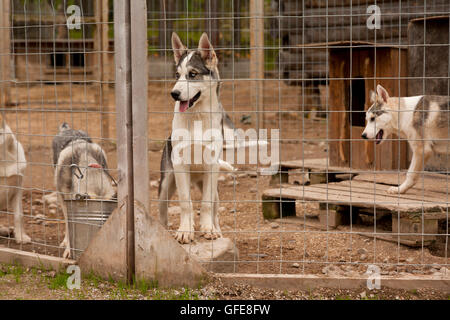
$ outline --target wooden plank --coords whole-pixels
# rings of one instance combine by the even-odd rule
[[[224,285],[233,286],[239,284],[247,286],[249,285],[263,289],[270,290],[294,290],[292,291],[303,290],[307,291],[317,288],[350,289],[355,289],[360,290],[367,287],[367,283],[368,275],[363,275],[354,277],[315,275],[281,274],[251,274],[237,273],[235,274],[216,274]],[[381,276],[380,279],[382,288],[401,289],[410,291],[419,288],[431,288],[448,293],[450,292],[450,277],[446,276],[439,277],[427,275],[397,275],[393,276]]]
[[[389,195],[374,195],[360,190],[354,185],[350,188],[339,183],[329,183],[331,184],[304,186],[302,187],[296,187],[272,189],[265,190],[263,194],[265,197],[293,199],[329,203],[342,206],[342,205],[359,207],[372,209],[373,207],[394,211],[400,213],[423,212],[440,212],[444,206],[435,203],[418,201],[416,200],[404,199]]]
[[[76,264],[75,260],[66,259],[40,254],[13,249],[0,246],[0,263],[7,264],[19,264],[24,267],[50,269],[57,271],[65,271],[68,266]]]
[[[406,192],[406,194],[413,192],[416,194],[422,194],[418,192],[424,191],[428,192],[430,191],[444,194],[445,195],[450,194],[450,176],[439,174],[425,172],[427,173],[420,173],[418,180],[414,187]],[[373,173],[365,173],[361,174],[354,178],[355,181],[365,181],[374,182],[378,184],[384,184],[394,186],[401,184],[405,180],[406,176],[406,172],[392,172],[388,173],[380,172],[375,172]]]
[[[419,210],[425,205],[428,207],[433,207],[437,205],[442,209],[446,208],[449,202],[446,198],[439,197],[441,194],[429,194],[421,196],[407,195],[391,195],[386,192],[389,186],[370,183],[362,183],[358,181],[345,181],[338,183],[329,183],[326,192],[333,194],[339,194],[343,192],[348,192],[352,198],[362,198],[369,202],[374,206],[383,203],[390,203],[402,205],[407,205],[412,204],[416,205]],[[446,213],[444,209],[442,214],[445,218]],[[319,185],[315,185],[310,187],[313,189],[315,187],[319,187]]]
[[[432,203],[449,204],[450,198],[448,200],[442,193],[432,192],[429,191],[423,194],[421,189],[419,192],[408,193],[399,195],[389,195],[396,198],[399,197],[403,199],[414,200],[428,202]],[[385,185],[377,184],[373,182],[359,181],[344,181],[340,184],[344,185],[348,185],[352,184],[358,188],[361,192],[374,193],[374,192],[379,195],[387,195],[387,189],[391,186]],[[412,191],[418,191],[417,189]]]
[[[351,182],[345,181],[341,183],[329,183],[326,188],[318,188],[322,185],[312,185],[308,190],[316,191],[320,190],[327,193],[328,196],[333,195],[339,196],[344,194],[353,200],[354,199],[360,199],[365,200],[374,207],[375,205],[392,204],[397,204],[402,206],[407,205],[415,205],[419,210],[424,205],[433,207],[436,205],[447,205],[447,202],[443,199],[435,199],[435,202],[429,201],[422,201],[412,197],[405,197],[387,194],[387,186],[380,185],[383,189],[377,188],[374,190],[373,184],[371,188],[364,188],[364,186],[357,182]]]
[[[274,220],[275,222],[286,225],[285,230],[291,230],[286,226],[290,226],[305,227],[312,228],[324,231],[327,231],[331,228],[322,225],[318,223],[317,224],[306,222],[304,218],[303,217],[293,216],[289,216],[287,217],[279,218]]]

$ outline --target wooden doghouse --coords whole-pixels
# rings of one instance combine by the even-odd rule
[[[372,142],[363,140],[361,136],[365,126],[365,111],[371,106],[370,97],[370,91],[375,89],[378,83],[387,89],[391,96],[407,96],[407,52],[406,48],[368,42],[345,42],[328,43],[329,63],[329,118],[328,123],[330,147],[329,152],[330,165],[334,166],[349,167],[353,169],[364,169],[391,170],[408,168],[408,149],[406,141],[399,141],[395,135],[380,145],[376,145]]]

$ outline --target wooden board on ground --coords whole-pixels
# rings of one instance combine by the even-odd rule
[[[373,209],[382,209],[400,213],[416,213],[429,212],[441,216],[445,217],[448,200],[440,194],[432,191],[428,191],[424,192],[424,196],[419,198],[415,195],[406,194],[400,195],[393,195],[386,193],[390,185],[378,184],[371,182],[350,180],[337,183],[319,184],[299,187],[293,186],[269,189],[264,192],[263,197],[275,199],[280,198],[311,201],[332,204],[338,206],[349,206]]]
[[[446,196],[450,191],[450,176],[441,174],[426,172],[428,173],[421,173],[417,183],[411,189],[406,192],[405,196],[411,195],[420,196],[433,192],[443,194]],[[371,173],[367,173],[361,174],[354,178],[355,181],[365,181],[378,184],[382,184],[396,186],[402,183],[406,177],[406,172],[375,172]]]
[[[430,190],[424,189],[413,189],[408,193],[400,195],[386,193],[391,184],[376,183],[366,175],[363,180],[354,179],[336,183],[318,184],[307,186],[301,186],[283,185],[278,188],[265,190],[262,197],[263,203],[263,214],[266,219],[295,216],[295,200],[316,202],[328,209],[322,214],[323,209],[319,215],[319,219],[322,225],[334,228],[342,224],[348,224],[350,216],[355,221],[359,213],[390,213],[392,217],[392,235],[386,235],[382,240],[396,240],[405,245],[414,246],[428,245],[439,237],[439,221],[448,219],[448,194],[441,191],[447,186],[446,181],[439,177],[426,177],[424,183],[430,186]],[[394,177],[385,176],[381,180],[381,174],[377,181],[389,182]]]

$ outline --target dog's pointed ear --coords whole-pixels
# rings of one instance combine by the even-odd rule
[[[370,101],[372,104],[375,103],[376,99],[376,94],[374,90],[370,90]]]
[[[389,95],[386,89],[381,86],[382,85],[377,85],[377,94],[381,99],[384,103],[388,103],[387,102],[389,98]]]
[[[211,68],[217,66],[217,57],[213,48],[206,33],[203,33],[199,41],[199,45],[198,48],[202,58],[206,63],[207,66]]]
[[[171,40],[172,42],[172,47],[174,54],[174,59],[176,64],[178,64],[182,56],[187,50],[187,49],[181,41],[178,35],[174,32],[173,31]]]

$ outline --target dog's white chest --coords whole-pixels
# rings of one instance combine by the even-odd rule
[[[171,137],[173,149],[172,155],[183,157],[183,165],[210,165],[216,163],[221,154],[223,146],[223,141],[221,121],[221,114],[209,113],[199,113],[174,114],[173,124]]]

